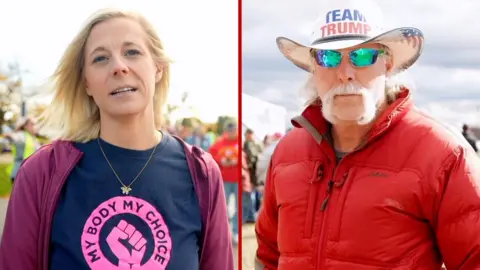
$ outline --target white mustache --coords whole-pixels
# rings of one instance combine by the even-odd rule
[[[332,107],[332,103],[335,96],[342,95],[360,95],[362,96],[365,109],[365,113],[361,118],[357,119],[357,123],[361,125],[367,124],[374,116],[376,111],[375,100],[374,96],[369,90],[365,88],[360,84],[356,82],[353,82],[345,84],[336,87],[330,90],[324,97],[322,101],[324,107],[322,108],[324,116],[329,122],[334,123],[335,119],[331,113]]]
[[[336,95],[349,95],[362,94],[363,91],[361,90],[366,90],[360,84],[356,83],[349,83],[347,84],[341,85],[331,90],[332,94],[332,97]]]
[[[334,97],[338,95],[364,95],[368,90],[364,88],[359,84],[354,82],[350,83],[349,83],[338,86],[330,90],[325,96],[323,102],[325,104],[330,104],[333,100]]]

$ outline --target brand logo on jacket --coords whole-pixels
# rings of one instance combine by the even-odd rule
[[[388,178],[389,176],[388,174],[376,171],[371,171],[369,175],[373,177],[381,177]]]
[[[154,206],[143,200],[132,196],[119,196],[106,201],[98,206],[91,214],[85,224],[81,240],[83,254],[88,265],[93,270],[139,269],[143,270],[166,269],[171,256],[172,242],[168,228],[162,216]]]

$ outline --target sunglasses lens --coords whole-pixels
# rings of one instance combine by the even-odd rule
[[[342,56],[339,52],[331,50],[318,50],[316,51],[315,52],[315,57],[318,64],[323,67],[331,68],[339,66],[341,62]]]
[[[369,66],[375,63],[378,57],[379,53],[379,51],[375,49],[365,48],[361,48],[350,52],[350,58],[353,65],[359,67],[364,67]]]

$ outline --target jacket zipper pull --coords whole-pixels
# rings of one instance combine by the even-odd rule
[[[335,181],[331,180],[328,182],[327,191],[327,195],[325,199],[323,201],[321,207],[321,211],[324,211],[326,209],[330,196],[330,195],[334,182]]]

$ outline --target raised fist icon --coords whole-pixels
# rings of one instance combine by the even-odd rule
[[[119,260],[119,264],[118,266],[122,269],[131,269],[140,268],[140,265],[145,253],[146,249],[146,245],[147,241],[139,231],[132,225],[123,220],[121,220],[116,227],[114,227],[107,237],[106,241],[114,254]],[[131,251],[130,253],[130,249],[120,242],[120,240],[127,240],[132,247]]]

